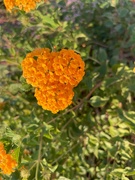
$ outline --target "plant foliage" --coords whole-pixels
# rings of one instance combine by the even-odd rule
[[[1,175],[5,180],[84,180],[100,180],[104,179],[109,180],[135,180],[135,114],[134,110],[135,104],[135,74],[133,73],[135,50],[135,1],[125,0],[82,0],[73,2],[64,0],[49,0],[38,4],[37,9],[27,13],[17,10],[11,14],[6,11],[2,1],[1,3],[0,16],[0,41],[1,39],[0,51],[0,140],[4,145],[7,152],[13,150],[13,156],[18,163],[16,171],[9,176]],[[49,111],[44,110],[38,105],[34,95],[34,90],[32,86],[28,85],[22,75],[21,63],[27,54],[37,48],[45,48],[49,48],[53,51],[59,51],[64,48],[71,49],[80,54],[85,63],[85,76],[78,86],[74,90],[75,95],[72,104],[64,110],[54,115]]]

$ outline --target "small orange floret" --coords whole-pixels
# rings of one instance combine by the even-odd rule
[[[24,1],[20,0],[4,0],[4,5],[5,3],[6,8],[10,13],[14,7],[18,7],[20,10],[24,10],[26,12],[30,12],[28,11],[32,10],[36,8],[36,3],[40,2],[42,0],[22,0]]]
[[[10,154],[6,154],[6,152],[4,148],[4,146],[2,142],[0,142],[0,169],[1,169],[3,174],[10,175],[13,171],[14,173],[14,169],[17,165],[17,163]]]
[[[74,95],[73,88],[78,85],[78,84],[82,79],[85,73],[84,74],[84,69],[85,65],[80,55],[76,53],[72,50],[63,49],[59,52],[50,52],[50,50],[46,48],[39,48],[41,49],[36,49],[32,52],[27,54],[26,58],[22,61],[23,76],[26,78],[27,83],[31,84],[34,87],[36,87],[35,94],[36,99],[37,97],[38,103],[38,104],[42,106],[43,109],[49,110],[53,112],[53,113],[57,113],[59,110],[63,110],[72,103],[72,100]]]

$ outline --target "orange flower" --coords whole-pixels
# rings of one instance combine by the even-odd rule
[[[10,175],[13,171],[14,173],[14,169],[17,165],[17,162],[14,160],[10,154],[6,154],[6,151],[5,151],[3,143],[0,142],[0,167],[2,171],[3,174]]]
[[[32,52],[27,54],[26,58],[22,61],[23,76],[26,78],[27,83],[31,84],[34,87],[36,87],[35,94],[36,99],[37,97],[38,103],[38,104],[42,106],[43,109],[49,110],[53,112],[53,113],[57,113],[60,110],[64,110],[67,106],[71,104],[74,95],[73,88],[78,85],[78,84],[82,79],[84,75],[84,67],[85,65],[79,54],[77,54],[72,50],[63,49],[59,52],[50,52],[50,50],[46,48],[38,48],[40,49],[36,49]]]
[[[14,7],[17,7],[21,10],[25,10],[23,11],[29,12],[31,10],[36,8],[36,3],[40,2],[42,0],[22,0],[24,1],[20,0],[4,0],[4,5],[5,3],[6,8],[10,13],[11,11]]]
[[[40,89],[36,88],[35,93],[35,97],[37,98],[38,104],[42,106],[43,109],[49,110],[53,112],[54,114],[61,110],[63,110],[72,103],[72,99],[74,95],[74,93],[71,87],[66,86],[60,83],[58,83],[56,87],[53,88],[53,87],[48,90]]]

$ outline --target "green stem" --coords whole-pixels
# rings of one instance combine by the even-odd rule
[[[101,81],[97,83],[90,91],[77,105],[63,113],[64,114],[61,114],[55,118],[51,119],[48,123],[49,124],[53,123],[55,120],[62,116],[63,116],[68,113],[72,111],[75,111],[77,109],[83,104],[85,100],[89,99],[96,89],[100,87],[102,83],[102,81]]]
[[[41,154],[43,141],[43,131],[41,128],[41,131],[39,139],[39,144],[38,157],[36,168],[35,179],[38,180],[39,164],[40,165],[41,158]]]
[[[55,160],[52,162],[52,165],[56,163],[65,155],[66,155],[74,149],[79,143],[77,141],[77,143],[73,145],[70,149],[61,155]]]

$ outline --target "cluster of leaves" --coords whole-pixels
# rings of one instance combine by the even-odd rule
[[[72,3],[62,0],[51,0],[45,3],[41,3],[37,9],[27,14],[23,12],[17,12],[13,15],[6,13],[3,7],[0,11],[2,16],[0,31],[1,40],[0,73],[0,117],[1,123],[0,132],[0,139],[4,142],[7,152],[14,148],[14,155],[18,162],[18,168],[10,177],[2,176],[6,179],[16,180],[20,179],[37,180],[47,180],[52,179],[64,180],[68,179],[75,180],[97,179],[118,180],[131,180],[135,179],[135,148],[135,114],[134,110],[135,104],[135,85],[134,80],[135,76],[132,72],[135,52],[134,48],[135,44],[135,18],[134,3],[129,0],[106,1],[102,0],[85,0]],[[20,64],[26,54],[38,47],[50,47],[52,50],[66,48],[73,49],[81,55],[86,64],[85,76],[83,80],[75,90],[75,95],[73,104],[64,111],[54,115],[38,106],[31,86],[26,84],[25,79],[21,76],[22,72]]]

